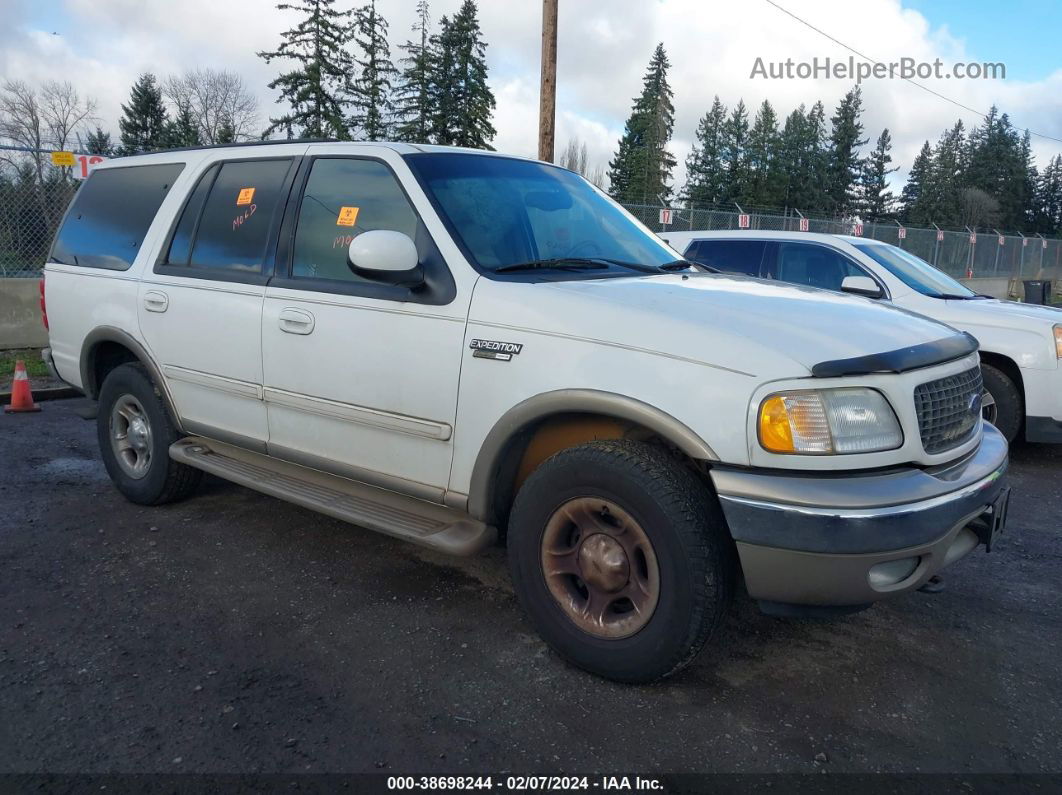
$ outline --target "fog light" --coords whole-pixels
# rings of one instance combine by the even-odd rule
[[[909,577],[918,567],[921,557],[915,557],[893,560],[877,564],[870,569],[868,577],[871,587],[880,590],[894,585]]]

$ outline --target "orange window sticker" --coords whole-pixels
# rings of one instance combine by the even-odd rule
[[[256,190],[252,186],[247,188],[242,188],[239,193],[236,204],[239,206],[248,205],[252,203],[255,191]]]
[[[359,212],[359,207],[342,206],[336,221],[337,225],[346,226],[354,226]]]

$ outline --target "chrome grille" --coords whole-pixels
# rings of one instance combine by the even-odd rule
[[[915,404],[923,446],[927,453],[940,453],[957,446],[969,439],[976,430],[981,412],[981,398],[983,390],[982,376],[978,366],[964,372],[925,383],[916,387],[914,394]]]

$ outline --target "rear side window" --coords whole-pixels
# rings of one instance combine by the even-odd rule
[[[195,232],[207,194],[219,170],[216,165],[207,170],[200,179],[188,200],[173,235],[166,260],[167,264],[184,266],[188,265]]]
[[[64,264],[124,271],[130,268],[161,205],[174,181],[184,168],[182,163],[105,168],[95,171],[78,191],[54,243],[50,260]]]
[[[751,276],[759,276],[761,262],[766,244],[764,241],[737,240],[702,240],[691,243],[684,256],[688,259],[717,269],[724,272],[743,274]]]
[[[175,229],[166,264],[213,271],[228,271],[252,275],[261,274],[275,216],[284,199],[283,192],[292,159],[225,162],[214,175],[215,169],[208,170],[192,192]]]

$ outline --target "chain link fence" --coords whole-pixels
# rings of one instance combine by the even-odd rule
[[[78,183],[59,179],[42,183],[30,178],[9,179],[0,174],[0,277],[35,277],[39,276],[58,225],[77,188]]]
[[[1062,240],[991,233],[976,233],[900,226],[895,222],[870,222],[863,224],[835,218],[802,218],[797,214],[758,209],[747,214],[728,209],[672,209],[671,224],[660,224],[660,206],[627,205],[628,210],[654,231],[751,229],[756,230],[801,231],[850,235],[855,234],[900,246],[957,278],[997,277],[1013,280],[1040,278],[1046,275],[1062,276]],[[6,173],[0,170],[0,277],[39,277],[57,227],[80,182],[53,173],[42,181],[33,173],[23,169]]]
[[[862,236],[901,247],[956,278],[1006,278],[1011,280],[1036,279],[1051,274],[1062,275],[1062,240],[1033,236],[1007,235],[903,226],[894,221],[861,223],[843,219],[803,217],[793,212],[783,213],[766,210],[744,213],[729,209],[672,209],[670,225],[660,223],[661,207],[648,205],[625,205],[627,210],[654,231],[719,230],[736,230],[741,229],[822,233]]]

